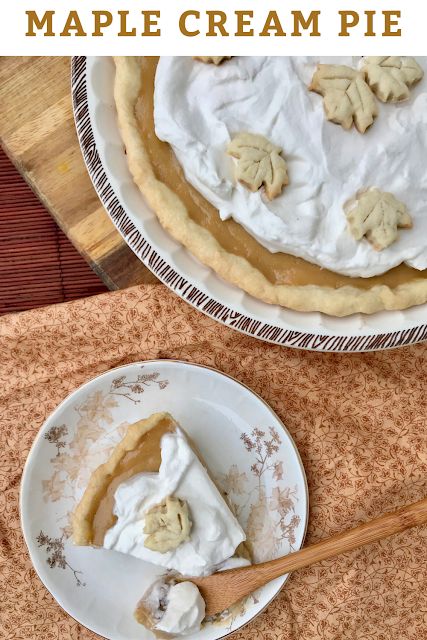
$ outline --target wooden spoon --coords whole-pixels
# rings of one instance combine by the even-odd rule
[[[210,616],[223,611],[242,598],[268,582],[284,574],[355,549],[367,544],[375,542],[411,527],[427,523],[427,498],[416,503],[396,510],[371,521],[307,547],[301,550],[271,561],[246,567],[219,572],[207,577],[190,578],[193,583],[197,585],[206,604],[206,615]]]

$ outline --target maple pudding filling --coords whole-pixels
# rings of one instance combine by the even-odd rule
[[[209,231],[226,251],[244,258],[274,284],[329,286],[336,289],[348,285],[362,289],[368,289],[377,285],[385,285],[391,288],[419,279],[427,279],[427,270],[420,270],[403,263],[376,276],[366,277],[349,277],[318,265],[284,251],[273,252],[261,244],[258,238],[246,230],[244,226],[231,217],[224,218],[223,213],[209,201],[188,181],[183,168],[170,144],[159,139],[156,132],[154,93],[159,58],[146,57],[141,59],[142,88],[136,106],[135,112],[141,137],[157,178],[177,194],[187,208],[188,214],[193,221]],[[292,187],[292,165],[290,162],[289,179],[289,186],[283,186],[283,195],[273,201],[276,208]],[[266,198],[260,198],[259,193],[253,193],[258,205],[265,202]],[[349,134],[338,127],[332,128],[344,136]],[[346,244],[355,242],[349,233],[345,240]],[[224,61],[214,72],[226,65],[236,61]],[[198,64],[193,59],[187,59],[188,64]],[[244,128],[242,123],[235,123],[237,128]],[[343,225],[347,224],[343,212]],[[198,63],[203,68],[209,65]],[[363,249],[369,253],[371,247]],[[286,148],[283,153],[286,160]],[[354,163],[354,157],[348,161]]]
[[[176,424],[167,415],[161,419],[148,431],[142,431],[133,449],[126,451],[114,470],[114,473],[106,475],[98,485],[96,495],[86,516],[86,520],[88,527],[88,534],[86,543],[101,547],[104,543],[105,536],[108,530],[116,524],[118,517],[114,514],[115,494],[118,487],[124,482],[140,473],[151,473],[158,472],[161,464],[161,440],[166,433],[173,433]]]

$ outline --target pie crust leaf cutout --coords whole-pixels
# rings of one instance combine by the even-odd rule
[[[218,65],[222,63],[225,60],[231,59],[232,56],[212,56],[214,57],[208,56],[195,56],[194,59],[202,62],[207,64],[211,64]]]
[[[375,118],[378,114],[378,107],[373,93],[365,80],[364,73],[343,65],[329,65],[319,64],[314,75],[309,89],[320,94],[324,97],[324,106],[327,119],[340,125],[348,131],[354,124],[360,133],[364,133],[373,123]]]
[[[364,65],[362,69],[366,77],[367,82],[379,100],[383,102],[389,102],[394,103],[406,100],[410,97],[410,88],[423,78],[424,72],[414,58],[390,56],[391,57],[368,57],[364,58]]]
[[[350,231],[356,240],[360,240],[365,236],[376,250],[380,251],[391,245],[398,238],[398,228],[412,228],[412,220],[405,205],[396,198],[391,193],[383,192],[377,189],[371,189],[358,196],[351,204],[346,213]]]
[[[144,541],[144,546],[154,551],[164,553],[174,550],[183,542],[189,539],[192,523],[189,513],[187,502],[172,496],[168,496],[163,502],[154,506],[145,514],[144,533],[148,534]]]
[[[227,153],[238,160],[236,168],[236,178],[252,192],[257,192],[263,184],[267,198],[271,200],[280,195],[282,188],[288,184],[287,164],[281,155],[282,149],[271,143],[268,139],[261,135],[244,132],[236,135],[228,145]]]

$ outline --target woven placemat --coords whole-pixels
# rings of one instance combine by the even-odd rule
[[[58,226],[2,150],[0,148],[0,314],[25,310],[56,303],[89,296],[106,291],[106,287],[81,256]]]

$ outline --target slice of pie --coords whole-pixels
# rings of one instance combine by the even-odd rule
[[[123,440],[116,446],[109,459],[93,472],[85,492],[73,515],[73,540],[76,545],[91,545],[122,552],[188,576],[206,575],[214,571],[232,557],[246,537],[244,531],[231,511],[183,431],[168,413],[157,413],[130,426]],[[243,557],[240,563],[248,564]]]
[[[132,177],[165,229],[203,263],[229,282],[263,301],[302,311],[319,311],[342,317],[356,312],[371,313],[385,309],[401,309],[427,302],[427,164],[423,161],[427,140],[423,103],[427,96],[427,84],[418,73],[418,83],[408,91],[408,101],[397,104],[381,104],[367,82],[364,60],[352,58],[337,58],[336,65],[322,66],[325,99],[309,90],[321,59],[278,57],[266,58],[234,57],[217,66],[204,64],[192,58],[128,58],[116,58],[115,96],[119,124]],[[382,195],[374,210],[366,212],[370,217],[366,233],[354,234],[348,218],[348,202],[365,202],[363,194],[374,190]],[[370,127],[349,126],[367,118],[357,98],[361,86],[368,96],[376,115]],[[228,152],[234,140],[256,140],[258,145],[232,154]],[[386,223],[390,242],[371,243]],[[336,86],[345,70],[346,84],[337,94]],[[408,223],[400,224],[399,209],[407,211]],[[427,59],[417,59],[421,69],[427,70]],[[399,210],[390,210],[390,202],[398,203]],[[334,124],[346,120],[347,128]],[[268,184],[277,186],[272,193]]]

